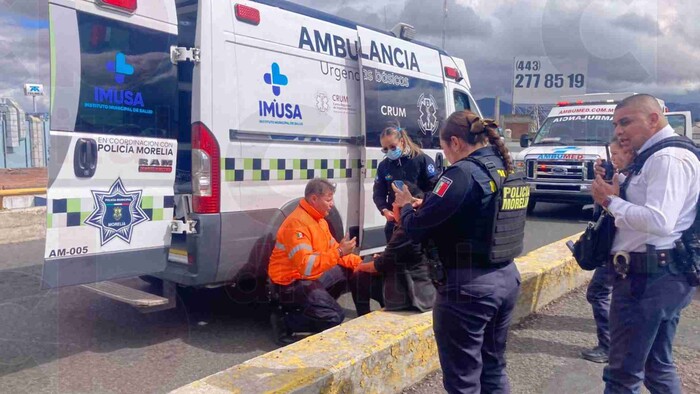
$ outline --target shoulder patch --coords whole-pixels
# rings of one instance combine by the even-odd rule
[[[440,178],[433,191],[434,194],[440,197],[443,197],[453,182],[452,179],[451,179],[444,176]]]
[[[435,166],[433,164],[429,164],[427,167],[428,174],[430,175],[434,175],[435,173]]]

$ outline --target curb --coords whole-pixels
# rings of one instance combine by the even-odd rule
[[[395,393],[420,381],[428,374],[438,369],[439,364],[432,326],[432,313],[388,312],[376,311],[290,345],[265,354],[172,391],[177,394],[208,393]],[[522,277],[521,291],[514,315],[514,324],[590,279],[592,273],[580,269],[565,244],[568,239],[577,240],[579,234],[537,249],[516,260]]]
[[[34,207],[32,208],[16,209],[0,211],[0,245],[4,244],[24,242],[39,239],[45,238],[46,214],[46,207]]]

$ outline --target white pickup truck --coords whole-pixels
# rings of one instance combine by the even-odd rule
[[[593,165],[597,158],[606,158],[606,145],[613,137],[612,117],[616,104],[634,93],[602,93],[577,96],[565,96],[550,112],[532,141],[526,134],[521,137],[520,144],[524,149],[515,156],[516,167],[525,171],[531,191],[528,213],[533,210],[537,202],[570,203],[585,205],[593,203],[590,190],[594,175]],[[659,100],[667,118],[678,134],[692,139],[692,120],[690,112],[668,112],[664,102]]]

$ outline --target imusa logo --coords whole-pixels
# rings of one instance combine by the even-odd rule
[[[121,89],[114,86],[108,87],[94,87],[94,97],[95,103],[103,104],[120,105],[132,107],[144,107],[144,101],[141,92],[137,92],[127,89]],[[118,52],[115,56],[114,60],[110,60],[105,64],[106,70],[113,74],[114,82],[118,85],[122,85],[126,82],[126,77],[130,77],[135,74],[135,70],[134,66],[128,63],[125,53]]]
[[[292,120],[297,119],[302,120],[302,113],[299,105],[290,103],[278,102],[276,98],[271,101],[259,100],[259,116],[262,118],[271,118],[280,119],[280,121],[272,120],[268,120],[260,119],[261,123],[287,124],[294,125],[301,125],[304,123],[298,122],[287,122],[282,119]],[[289,78],[283,74],[278,63],[271,63],[270,72],[264,73],[263,80],[266,84],[270,86],[275,97],[279,97],[282,92],[282,87],[289,85]]]

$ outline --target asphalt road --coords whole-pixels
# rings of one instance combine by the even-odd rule
[[[43,240],[21,244],[0,246],[0,391],[15,393],[98,392],[102,393],[165,392],[277,348],[271,341],[267,306],[237,303],[226,289],[184,291],[180,293],[180,308],[145,315],[127,306],[92,293],[77,286],[55,290],[40,290],[40,281]],[[586,221],[577,206],[540,204],[528,220],[525,246],[528,251],[581,231]],[[138,278],[127,281],[132,286],[146,288],[150,286]],[[348,296],[342,302],[351,318],[354,314]]]

